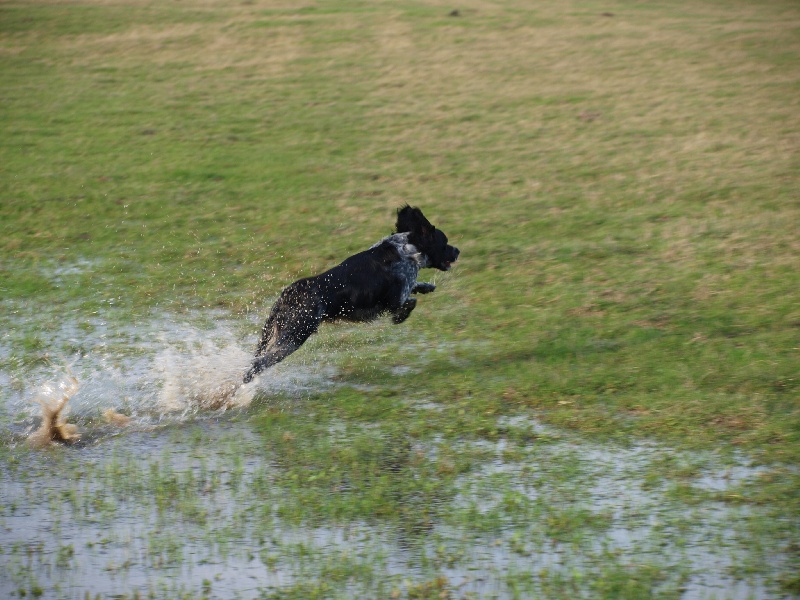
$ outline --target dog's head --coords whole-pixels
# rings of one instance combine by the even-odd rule
[[[460,252],[457,248],[448,244],[448,238],[442,231],[435,228],[425,217],[420,209],[406,205],[397,211],[396,233],[409,233],[408,240],[422,253],[428,257],[428,266],[444,271],[450,270],[452,263],[456,261]]]

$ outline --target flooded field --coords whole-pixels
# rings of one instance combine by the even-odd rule
[[[8,0],[0,9],[0,599],[326,599],[759,600],[800,598],[800,321],[798,252],[800,4],[795,0],[692,2],[466,0],[459,2],[276,1]],[[416,205],[462,254],[448,272],[422,268],[417,282],[432,284],[406,323],[322,326],[299,350],[246,386],[239,385],[271,306],[286,285],[331,268],[394,232],[399,208]]]
[[[92,350],[39,368],[37,374],[50,382],[16,381],[17,373],[2,374],[13,392],[4,396],[3,498],[0,535],[1,595],[64,598],[104,597],[267,598],[273,597],[496,598],[561,597],[768,598],[787,567],[782,535],[791,524],[774,521],[770,508],[743,501],[744,489],[781,473],[751,463],[746,456],[672,450],[656,444],[597,443],[539,423],[534,412],[495,416],[485,434],[446,435],[359,416],[357,403],[367,404],[383,391],[346,382],[340,377],[325,336],[296,361],[283,363],[249,386],[239,389],[237,380],[248,361],[247,345],[224,319],[205,329],[177,319],[164,319],[122,359],[111,349],[131,332],[80,337]],[[71,393],[66,418],[82,435],[75,443],[32,449],[25,440],[41,423],[34,397],[61,392],[67,385],[66,363],[78,383]],[[400,393],[392,397],[410,423],[433,422],[451,407]],[[76,331],[68,327],[55,333],[56,347],[68,347]],[[405,378],[431,358],[418,352],[418,363],[391,373]],[[381,340],[381,325],[366,334]]]

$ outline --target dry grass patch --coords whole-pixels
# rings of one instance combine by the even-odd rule
[[[793,77],[786,69],[776,68],[747,45],[747,39],[733,35],[730,22],[750,21],[759,34],[791,40],[798,20],[775,21],[755,20],[746,7],[706,6],[656,26],[641,14],[622,11],[607,19],[586,10],[565,17],[561,9],[540,16],[545,25],[518,21],[509,3],[507,13],[487,21],[481,12],[464,19],[470,26],[419,26],[423,17],[394,14],[378,33],[375,62],[381,72],[372,99],[377,103],[372,117],[386,129],[376,143],[422,146],[430,153],[461,152],[471,147],[516,147],[531,167],[541,167],[541,157],[567,151],[575,157],[574,168],[602,152],[604,167],[611,171],[629,166],[618,160],[639,147],[649,168],[638,175],[641,180],[683,177],[766,164],[786,164],[787,150],[798,147],[797,107],[776,100],[773,87],[790,85]],[[681,192],[682,178],[669,182]],[[486,168],[486,155],[473,166]],[[505,18],[506,26],[497,27],[497,21]],[[417,25],[409,37],[410,22]],[[558,146],[569,140],[569,148]]]
[[[72,58],[75,67],[102,68],[118,68],[147,66],[158,67],[177,65],[196,71],[242,70],[250,76],[254,75],[275,77],[286,73],[291,63],[303,54],[303,33],[292,27],[273,27],[266,31],[248,27],[249,17],[241,17],[226,22],[209,24],[194,23],[165,26],[137,26],[125,31],[106,35],[102,34],[82,35],[60,40],[61,51]]]

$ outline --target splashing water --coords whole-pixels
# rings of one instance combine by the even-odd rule
[[[242,385],[242,377],[251,359],[250,354],[235,346],[229,345],[219,348],[211,341],[203,341],[200,348],[190,353],[184,353],[171,346],[160,353],[156,359],[156,371],[163,383],[159,396],[159,403],[164,410],[186,412],[198,410],[215,410],[245,407],[249,405],[257,389],[255,384]]]
[[[79,335],[73,327],[53,336],[52,347],[81,344],[87,351],[70,366],[55,373],[53,365],[35,375],[8,375],[23,383],[31,379],[52,380],[32,393],[23,391],[6,398],[2,411],[17,422],[11,426],[11,439],[30,438],[29,445],[44,447],[56,442],[73,442],[78,440],[78,425],[82,435],[81,444],[117,433],[123,427],[139,431],[186,420],[205,413],[245,408],[250,405],[257,393],[295,393],[325,386],[333,375],[332,368],[318,365],[283,364],[245,386],[241,379],[252,359],[252,353],[244,349],[228,323],[218,321],[212,329],[202,329],[184,322],[160,320],[150,323],[148,329],[157,329],[159,334],[151,336],[144,335],[140,325],[135,331],[103,332],[103,336]],[[39,405],[35,411],[33,400]]]
[[[69,400],[79,389],[78,382],[68,365],[65,374],[57,384],[45,384],[39,393],[33,400],[41,406],[42,414],[42,421],[39,427],[27,439],[29,446],[40,448],[48,446],[56,442],[68,442],[77,440],[80,436],[76,425],[67,423],[66,416]]]

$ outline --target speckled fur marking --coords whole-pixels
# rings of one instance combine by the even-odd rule
[[[401,299],[401,303],[405,302],[411,295],[413,289],[417,282],[417,277],[420,269],[428,266],[428,258],[423,254],[413,245],[408,242],[409,233],[405,232],[392,235],[381,240],[371,247],[376,247],[385,242],[387,242],[395,248],[401,259],[392,265],[391,271],[403,280],[404,284]]]

